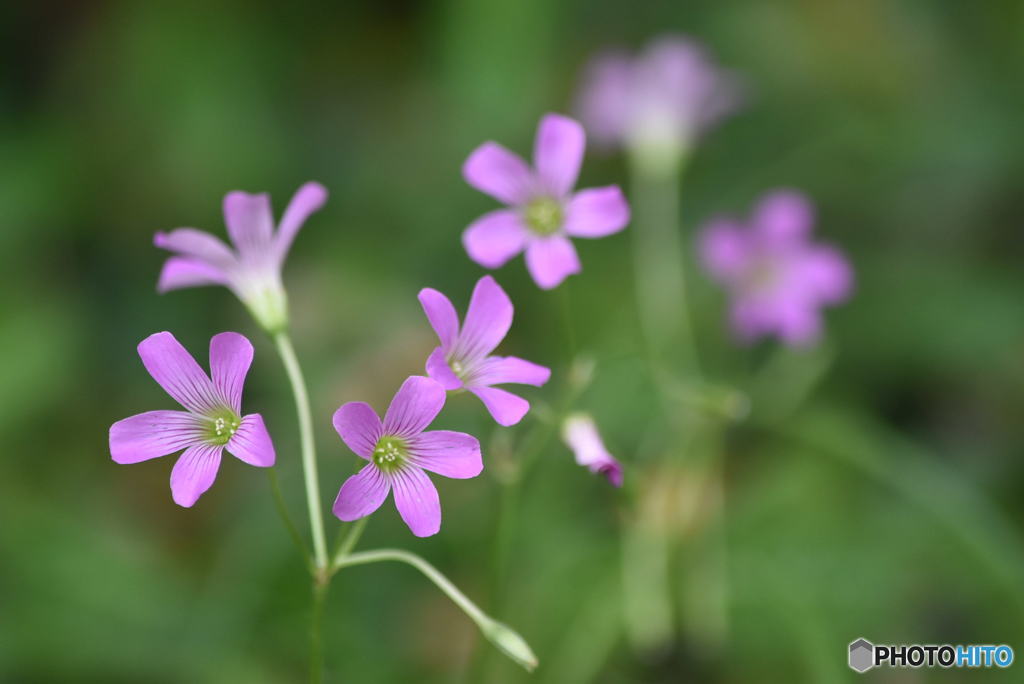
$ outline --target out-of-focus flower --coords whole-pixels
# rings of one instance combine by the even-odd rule
[[[621,487],[623,480],[623,467],[607,450],[597,430],[595,423],[589,415],[581,413],[574,413],[565,418],[562,427],[562,439],[574,453],[576,462],[580,465],[588,468],[592,473],[604,475],[610,483],[617,487]]]
[[[424,470],[452,478],[473,478],[483,469],[479,441],[470,435],[446,430],[423,432],[444,406],[446,394],[442,386],[430,378],[414,375],[406,380],[394,397],[382,422],[374,410],[365,402],[350,402],[340,407],[334,415],[333,424],[341,438],[350,449],[369,463],[342,485],[333,506],[333,513],[342,521],[352,521],[374,513],[393,490],[396,507],[413,534],[420,537],[433,535],[440,530],[441,512],[438,492]]]
[[[641,54],[635,57],[617,52],[598,55],[588,65],[578,99],[577,110],[588,132],[600,144],[625,146],[649,157],[677,156],[691,145],[697,136],[721,118],[735,109],[739,100],[739,89],[735,78],[715,65],[697,42],[682,36],[666,36],[651,42]]]
[[[579,123],[562,115],[548,114],[541,119],[535,140],[533,169],[521,158],[497,143],[487,141],[473,151],[463,166],[463,176],[471,186],[507,204],[509,208],[491,212],[474,221],[463,234],[463,243],[470,257],[485,268],[498,268],[524,250],[527,268],[537,285],[545,290],[557,287],[568,275],[580,272],[581,266],[570,237],[600,238],[622,230],[629,222],[629,207],[618,185],[587,189],[573,193],[585,150],[585,133]]]
[[[159,332],[145,339],[138,345],[138,352],[148,372],[186,411],[168,410],[150,411],[115,422],[108,433],[112,459],[119,464],[132,464],[184,450],[172,469],[170,484],[174,501],[184,507],[190,507],[214,483],[224,449],[244,462],[259,467],[273,466],[276,452],[260,414],[241,415],[241,399],[244,382],[253,357],[253,347],[245,337],[237,333],[227,332],[214,336],[210,343],[210,377],[170,332]]]
[[[550,369],[516,357],[502,357],[490,355],[508,332],[513,319],[513,306],[508,296],[491,276],[485,276],[476,283],[463,325],[460,330],[457,312],[449,299],[437,290],[425,288],[419,292],[419,300],[441,343],[431,354],[426,363],[426,372],[447,390],[466,389],[479,397],[494,419],[504,427],[518,423],[531,407],[527,400],[493,385],[510,383],[543,386],[550,377]]]
[[[327,191],[320,183],[310,182],[303,185],[293,197],[275,231],[269,195],[233,191],[225,196],[223,204],[224,219],[234,250],[213,235],[193,228],[178,228],[167,233],[158,232],[153,240],[156,246],[176,253],[165,262],[156,288],[162,293],[170,290],[205,285],[222,285],[234,292],[261,326],[271,333],[279,331],[287,325],[287,301],[281,278],[282,265],[293,241],[308,216],[319,209],[326,201]]]
[[[703,266],[731,295],[731,325],[741,340],[748,342],[767,335],[777,335],[783,342],[795,346],[804,346],[815,342],[821,334],[822,323],[820,311],[824,306],[838,304],[849,297],[853,284],[852,269],[842,253],[834,247],[812,243],[809,236],[814,222],[813,206],[803,194],[789,190],[778,190],[765,195],[756,206],[747,226],[728,218],[714,219],[702,230],[699,240],[699,253]]]

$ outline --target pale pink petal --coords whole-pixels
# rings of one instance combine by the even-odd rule
[[[412,463],[422,468],[446,477],[463,479],[478,476],[483,468],[479,441],[471,435],[459,432],[442,430],[425,432],[409,440],[408,446]]]
[[[224,219],[231,239],[241,254],[252,255],[260,254],[270,247],[273,236],[273,218],[269,195],[265,193],[251,194],[234,190],[226,195],[223,202]]]
[[[567,234],[575,237],[600,238],[617,232],[625,228],[630,219],[630,209],[618,185],[583,190],[573,195],[567,207],[564,229]]]
[[[461,379],[453,372],[446,358],[445,350],[441,347],[437,347],[431,354],[426,363],[426,371],[431,378],[441,384],[444,389],[450,391],[460,389],[463,385]]]
[[[213,285],[228,285],[230,281],[229,277],[225,271],[198,258],[182,257],[170,257],[164,264],[157,285],[157,292],[162,293],[177,289]]]
[[[433,288],[425,288],[420,291],[418,298],[430,324],[438,336],[442,346],[446,349],[450,349],[458,335],[459,327],[458,317],[454,307],[449,299],[443,294]]]
[[[608,146],[625,141],[631,111],[635,104],[632,100],[633,84],[633,70],[632,59],[627,55],[616,53],[605,53],[593,59],[588,66],[583,80],[584,84],[578,100],[577,109],[589,135],[601,145]]]
[[[439,498],[435,487],[423,470],[415,466],[408,465],[392,477],[392,485],[396,506],[403,520],[417,537],[426,537],[437,533],[440,529],[441,513]]]
[[[803,283],[814,293],[815,298],[824,303],[838,303],[848,298],[853,287],[853,273],[849,263],[840,251],[830,246],[812,247],[801,261],[799,266]]]
[[[351,476],[345,481],[340,489],[332,508],[334,515],[344,522],[352,521],[366,516],[377,510],[386,499],[391,487],[388,480],[375,465],[371,463],[362,468],[357,474]]]
[[[118,421],[111,426],[109,432],[109,443],[112,459],[119,464],[131,464],[177,452],[200,441],[203,435],[202,419],[195,415],[184,411],[162,410],[143,413]]]
[[[473,261],[486,268],[499,268],[512,258],[523,251],[528,238],[528,232],[518,212],[506,209],[494,211],[484,215],[472,223],[463,233],[462,241],[467,253]]]
[[[309,216],[321,208],[327,200],[328,192],[319,182],[308,182],[299,188],[290,202],[283,215],[275,239],[275,248],[282,259],[287,253],[295,237]]]
[[[529,198],[535,184],[532,172],[525,162],[518,156],[497,143],[487,142],[476,148],[463,165],[463,176],[469,185],[507,204],[514,205],[524,204]]]
[[[412,376],[407,378],[394,397],[386,413],[383,423],[383,433],[409,438],[420,433],[431,423],[444,406],[446,395],[444,388],[437,381],[421,376]]]
[[[822,329],[821,315],[816,308],[796,301],[787,301],[779,306],[776,312],[776,325],[778,334],[781,340],[787,344],[796,347],[809,347],[819,340]]]
[[[227,444],[227,451],[244,462],[257,467],[268,467],[274,465],[276,456],[273,444],[261,414],[251,414],[244,417],[239,427]]]
[[[752,218],[752,225],[759,236],[769,244],[783,245],[791,243],[807,236],[810,232],[814,219],[813,207],[805,195],[797,191],[779,190],[766,195],[755,208]]]
[[[219,468],[223,446],[215,445],[201,444],[192,446],[185,450],[173,467],[170,479],[173,500],[180,506],[191,507],[203,493],[211,487],[216,477]]]
[[[551,373],[550,369],[517,357],[489,357],[483,361],[473,376],[472,386],[486,386],[509,383],[542,386],[549,380]]]
[[[363,402],[349,402],[340,407],[333,416],[333,424],[340,437],[351,450],[359,456],[365,459],[370,459],[378,441],[383,433],[382,423],[374,410],[367,404]]]
[[[581,272],[581,267],[578,256],[574,247],[569,239],[563,236],[554,236],[546,238],[533,240],[528,246],[526,252],[526,261],[527,267],[536,284],[543,289],[552,289],[558,286],[567,276]]]
[[[138,352],[146,369],[165,391],[187,409],[197,413],[206,413],[222,404],[209,378],[183,346],[168,332],[161,332],[149,336],[138,345]]]
[[[735,222],[724,219],[716,219],[710,223],[701,231],[698,247],[699,258],[705,270],[714,278],[725,283],[731,283],[743,278],[752,260],[751,240],[744,230]]]
[[[245,336],[234,332],[225,332],[213,336],[210,343],[210,364],[213,384],[223,402],[237,413],[241,413],[241,399],[245,379],[253,358],[253,346]]]
[[[572,190],[577,180],[585,149],[585,135],[583,127],[576,120],[557,114],[547,114],[541,119],[535,139],[534,152],[534,162],[541,184],[556,198],[564,197]]]
[[[468,359],[479,358],[491,352],[505,337],[511,325],[514,311],[512,303],[508,296],[490,275],[483,277],[476,283],[462,329],[457,347],[460,355]]]
[[[600,436],[592,418],[585,414],[575,414],[568,417],[563,424],[562,433],[563,440],[574,453],[575,459],[579,465],[587,467],[591,472],[603,475],[616,487],[620,487],[623,480],[623,472],[621,464],[609,453]]]
[[[183,256],[196,258],[222,269],[230,267],[236,260],[235,255],[225,243],[209,233],[192,228],[179,228],[167,233],[159,232],[154,235],[154,245],[160,248],[178,253]]]
[[[501,389],[490,387],[476,387],[469,390],[480,399],[491,415],[498,424],[506,427],[517,424],[526,414],[529,410],[530,405],[528,401],[516,395]]]

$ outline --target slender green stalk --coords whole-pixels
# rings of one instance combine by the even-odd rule
[[[322,627],[323,617],[329,585],[329,577],[322,575],[317,578],[313,585],[313,599],[310,629],[310,684],[320,684],[323,680],[323,671],[324,665],[322,641]]]
[[[314,549],[314,565],[317,570],[327,569],[327,554],[322,513],[319,499],[320,493],[310,405],[307,388],[292,344],[287,332],[282,331],[274,334],[274,340],[284,365],[294,393],[300,431],[302,463],[304,475],[308,510]]]
[[[333,555],[329,573],[332,575],[341,567],[340,564],[343,559],[350,554],[360,538],[369,519],[369,515],[357,520],[349,526],[347,533],[343,536],[339,535],[339,541]]]
[[[276,508],[282,520],[288,531],[289,535],[304,561],[308,569],[312,572],[313,568],[310,552],[302,537],[288,512],[287,507],[280,489],[279,482],[275,467],[267,468],[268,478],[274,498]]]

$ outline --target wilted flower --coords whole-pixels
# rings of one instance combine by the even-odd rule
[[[253,347],[245,337],[237,333],[227,332],[214,336],[210,343],[210,377],[170,332],[159,332],[145,339],[138,345],[138,352],[148,372],[186,411],[168,410],[150,411],[115,422],[109,430],[110,451],[114,461],[121,464],[131,464],[185,450],[172,469],[170,484],[174,501],[181,506],[190,507],[213,484],[225,449],[244,462],[259,467],[269,467],[275,463],[275,450],[260,414],[241,415],[241,399],[244,382],[253,357]]]
[[[177,253],[165,262],[157,287],[159,292],[194,286],[221,285],[228,287],[243,302],[260,325],[273,334],[287,325],[287,301],[281,278],[282,265],[294,239],[306,219],[323,205],[327,197],[327,191],[318,183],[308,182],[297,191],[283,215],[276,232],[268,193],[250,194],[238,191],[227,193],[223,203],[224,218],[234,251],[214,235],[192,228],[178,228],[168,233],[158,232],[154,240],[155,246]]]
[[[490,355],[508,332],[513,319],[513,306],[508,296],[491,276],[485,276],[476,283],[462,329],[455,308],[446,296],[434,289],[424,288],[419,294],[419,300],[441,343],[431,354],[426,363],[427,373],[447,390],[466,389],[479,397],[495,420],[503,426],[515,425],[529,411],[529,401],[492,385],[509,383],[542,386],[550,378],[550,369],[516,357],[502,357]]]
[[[795,191],[779,190],[765,195],[757,205],[747,227],[731,219],[715,219],[702,230],[699,246],[700,257],[704,267],[730,293],[732,328],[743,341],[751,341],[762,336],[774,334],[790,345],[799,346],[812,343],[819,337],[822,325],[820,308],[842,302],[849,296],[853,283],[852,269],[840,251],[830,246],[811,243],[810,235],[814,220],[812,205],[803,194]]]
[[[440,530],[441,512],[437,490],[424,470],[453,478],[473,478],[483,469],[479,441],[470,435],[446,430],[423,432],[444,406],[446,394],[443,386],[428,378],[414,375],[406,380],[394,397],[382,422],[371,406],[362,402],[350,402],[340,407],[334,415],[333,424],[346,445],[369,463],[343,484],[334,503],[333,512],[342,521],[352,521],[377,511],[392,490],[398,512],[414,534],[421,537],[433,535]]]
[[[588,67],[578,101],[580,117],[587,130],[598,143],[632,148],[648,156],[677,155],[690,146],[696,136],[736,107],[738,99],[738,87],[732,75],[719,69],[696,42],[681,36],[667,36],[651,42],[644,52],[635,58],[621,53],[607,53],[594,58]]]
[[[567,446],[574,452],[576,461],[579,465],[587,467],[592,473],[604,475],[610,483],[617,487],[621,487],[623,480],[623,470],[621,465],[607,450],[597,430],[595,423],[589,415],[581,413],[574,413],[565,418],[562,427],[562,437]]]
[[[524,160],[497,143],[487,142],[475,149],[463,166],[463,175],[471,186],[507,204],[509,208],[491,212],[474,221],[463,234],[463,243],[470,257],[485,268],[497,268],[524,250],[527,268],[539,288],[548,289],[556,287],[569,275],[581,271],[579,259],[570,237],[600,238],[622,230],[629,222],[629,208],[618,185],[589,189],[573,193],[585,150],[585,133],[578,122],[560,115],[548,114],[541,118],[534,145],[534,168],[530,168]]]

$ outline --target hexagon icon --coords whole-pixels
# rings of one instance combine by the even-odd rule
[[[862,638],[860,638],[849,644],[849,658],[848,663],[850,668],[861,674],[874,666],[873,659],[873,644]]]

